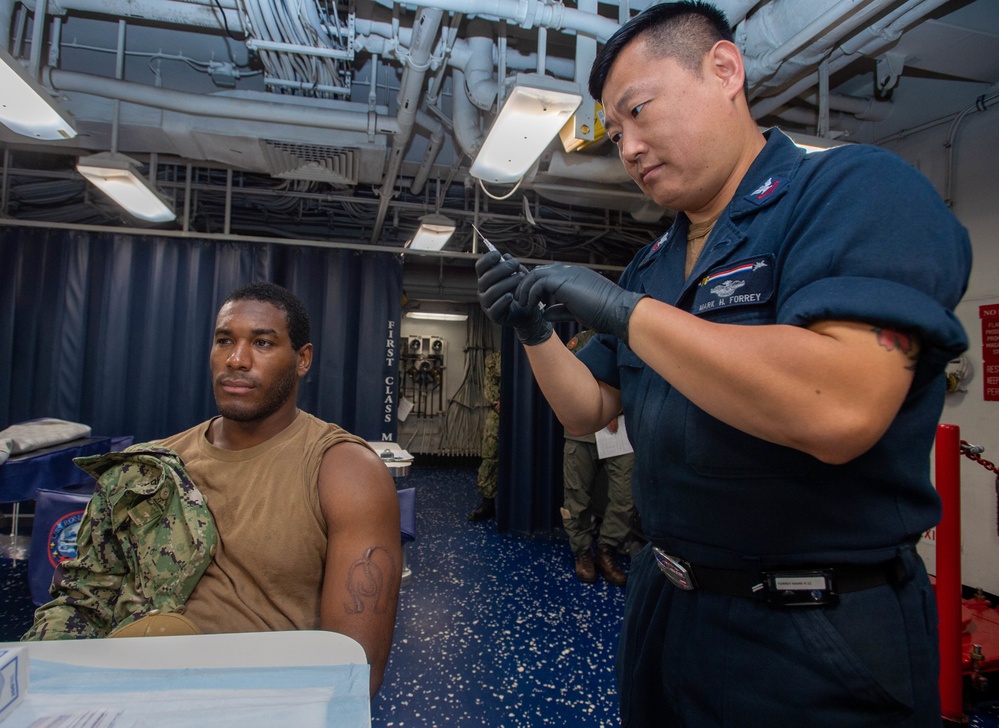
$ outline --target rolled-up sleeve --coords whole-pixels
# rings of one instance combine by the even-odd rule
[[[829,160],[808,182],[814,193],[796,211],[791,240],[781,264],[781,297],[777,304],[777,323],[803,326],[826,320],[853,320],[901,330],[917,336],[921,346],[918,370],[931,377],[968,346],[967,337],[953,310],[963,296],[971,264],[971,247],[967,232],[951,213],[927,179],[907,163],[886,151],[873,148]],[[857,186],[865,184],[872,192],[858,201]],[[868,204],[866,199],[879,199],[878,207]]]

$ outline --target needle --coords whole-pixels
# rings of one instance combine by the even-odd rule
[[[489,251],[499,252],[495,245],[490,242],[474,224],[471,224],[474,230],[479,236]],[[521,263],[519,267],[519,272],[525,274],[529,272],[528,268]]]
[[[489,241],[475,225],[470,223],[473,229],[479,236],[487,248],[489,250],[499,252],[497,248]],[[522,264],[520,264],[518,271],[512,275],[525,275],[530,271]],[[537,308],[543,312],[545,308],[545,304],[538,300]]]
[[[488,250],[498,252],[498,250],[482,233],[474,224],[471,224],[474,230],[479,236],[487,248]]]

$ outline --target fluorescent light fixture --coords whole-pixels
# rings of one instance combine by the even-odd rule
[[[405,314],[405,318],[424,320],[449,321],[467,321],[468,315],[466,314],[435,312],[411,311]]]
[[[124,155],[112,152],[83,157],[78,160],[77,171],[93,183],[118,204],[135,217],[152,222],[165,222],[174,220],[176,215],[151,184],[138,170],[138,162]]]
[[[53,98],[9,52],[0,48],[0,117],[0,121],[16,133],[42,140],[59,140],[70,139],[77,136],[68,116],[61,111]]]
[[[833,139],[786,131],[782,130],[784,134],[792,140],[794,144],[810,153],[824,151],[839,146],[845,146],[849,142],[844,142]]]
[[[413,238],[406,243],[405,247],[415,250],[440,251],[456,230],[456,223],[442,214],[430,214],[420,217],[421,223]]]
[[[578,83],[564,81],[537,74],[518,74],[515,85],[494,122],[470,169],[470,175],[486,182],[508,184],[518,182],[541,155],[570,119],[582,101]]]

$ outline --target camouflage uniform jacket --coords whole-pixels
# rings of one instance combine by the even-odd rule
[[[64,639],[102,637],[154,610],[165,612],[179,611],[213,558],[218,534],[204,498],[188,475],[176,451],[144,442],[118,452],[74,459],[75,464],[99,480],[79,528],[76,557],[61,564],[50,591],[54,599],[36,610],[34,623],[21,640]]]
[[[501,365],[501,355],[499,351],[493,351],[485,359],[485,370],[484,393],[485,398],[490,406],[491,406],[500,399]]]
[[[483,394],[489,408],[486,412],[483,425],[481,447],[481,462],[479,467],[476,488],[482,498],[495,498],[498,486],[498,454],[499,416],[496,406],[500,398],[501,366],[501,355],[499,351],[494,351],[485,358],[485,373]]]

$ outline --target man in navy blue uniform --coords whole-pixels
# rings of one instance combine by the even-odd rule
[[[969,238],[926,178],[886,150],[858,145],[807,155],[776,129],[761,134],[748,109],[743,61],[723,14],[702,2],[653,5],[621,28],[602,49],[590,73],[590,94],[603,102],[607,131],[629,173],[650,198],[678,213],[670,231],[642,250],[615,284],[587,268],[554,264],[523,273],[516,259],[490,251],[477,262],[480,303],[493,320],[516,328],[542,390],[568,432],[594,432],[623,410],[636,452],[634,496],[650,544],[632,562],[618,660],[622,720],[624,726],[851,726],[939,726],[936,602],[914,542],[940,519],[940,502],[929,480],[929,455],[945,395],[944,365],[968,345],[953,311],[967,285],[971,261]],[[575,358],[551,332],[553,303],[599,332]]]

